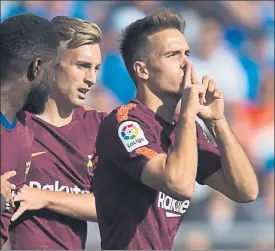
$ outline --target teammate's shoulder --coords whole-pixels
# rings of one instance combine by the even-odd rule
[[[142,120],[143,116],[143,114],[138,105],[138,104],[131,102],[130,103],[123,105],[122,105],[115,109],[112,115],[116,120],[117,123],[120,124],[125,121],[129,120],[133,120],[137,121]]]
[[[129,102],[128,104],[122,105],[113,110],[107,118],[106,118],[102,124],[106,130],[109,128],[116,128],[116,130],[120,130],[122,128],[128,128],[132,127],[139,128],[139,130],[154,131],[154,127],[155,123],[154,119],[145,112],[139,104],[138,102]]]
[[[108,114],[108,113],[101,111],[99,111],[93,108],[86,105],[83,106],[78,108],[77,107],[74,111],[74,117],[77,119],[81,119],[79,120],[86,119],[95,119],[101,121],[105,119]]]
[[[103,129],[104,127],[107,131],[108,128],[116,128],[122,123],[126,121],[132,120],[136,120],[134,121],[138,120],[133,118],[136,116],[137,105],[133,103],[129,103],[127,104],[121,105],[112,110],[109,115],[105,118],[101,125],[102,125]]]

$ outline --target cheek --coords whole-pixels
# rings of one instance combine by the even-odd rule
[[[76,77],[77,75],[74,69],[68,69],[70,68],[65,69],[59,68],[60,69],[56,70],[56,80],[57,84],[64,94],[64,92],[65,92],[69,94],[71,92],[75,89],[76,89],[77,81]]]
[[[171,78],[177,81],[178,79],[178,81],[182,81],[183,74],[183,70],[180,68],[178,64],[176,65],[170,69],[169,73]]]
[[[55,70],[56,74],[56,78],[61,82],[69,82],[73,80],[74,76],[77,76],[78,74],[77,68],[76,70],[74,66],[62,65],[64,66],[58,65]]]

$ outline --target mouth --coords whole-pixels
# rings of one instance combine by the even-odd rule
[[[79,98],[82,99],[86,99],[90,90],[91,89],[85,88],[79,88],[78,90],[77,88]]]

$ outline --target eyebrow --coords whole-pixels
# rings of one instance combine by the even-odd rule
[[[169,50],[169,51],[164,53],[163,55],[165,56],[170,54],[173,53],[177,54],[181,54],[183,52],[180,50]],[[184,54],[190,54],[191,52],[189,49],[187,50],[186,51],[185,49]]]
[[[190,49],[189,49],[185,51],[185,54],[190,54],[191,53]]]
[[[85,64],[91,66],[95,65],[96,67],[101,66],[101,63],[95,64],[96,63],[92,63],[82,59],[83,60],[76,60],[76,63],[81,64]]]

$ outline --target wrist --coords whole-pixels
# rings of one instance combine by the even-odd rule
[[[226,123],[226,119],[225,116],[223,116],[219,119],[205,119],[203,120],[205,124],[209,124],[211,126],[215,126],[215,127],[219,126],[217,127],[224,125]]]
[[[191,122],[189,123],[195,123],[196,118],[196,114],[191,112],[185,112],[180,114],[180,119],[185,122],[187,123]]]
[[[53,203],[51,199],[52,198],[51,193],[51,191],[48,191],[44,190],[43,192],[45,193],[41,194],[41,196],[43,199],[43,207],[45,208],[49,208],[52,203]]]
[[[204,120],[204,122],[206,126],[211,132],[215,132],[215,135],[217,132],[221,132],[224,131],[227,127],[228,126],[227,121],[224,115],[222,118],[218,119],[214,119]]]

